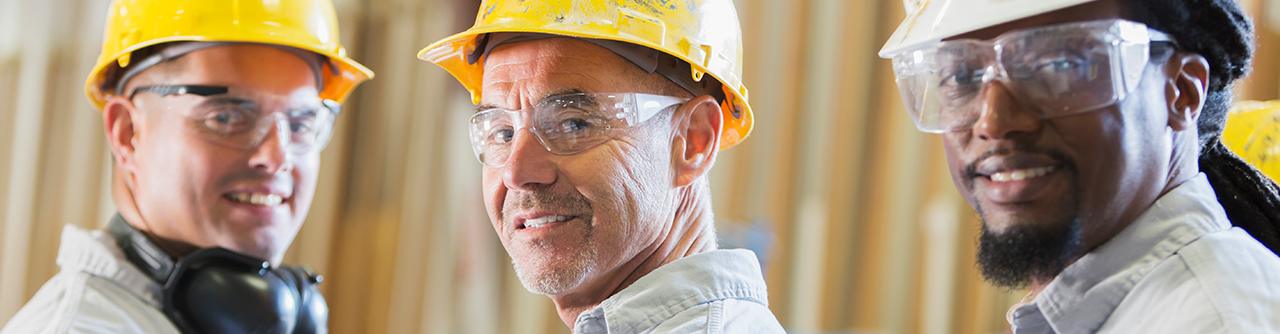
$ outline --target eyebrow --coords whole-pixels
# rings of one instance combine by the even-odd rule
[[[262,107],[253,100],[246,98],[231,96],[223,96],[217,97],[208,98],[199,105],[216,106],[249,106],[256,110]]]
[[[566,88],[555,90],[543,95],[542,97],[538,99],[538,104],[550,98],[555,96],[573,94],[580,94],[587,93],[583,90],[575,87],[576,88]],[[477,113],[493,109],[503,109],[499,106],[491,103],[483,103],[476,106],[473,113]]]
[[[242,97],[226,96],[214,96],[198,103],[192,108],[192,112],[205,113],[204,115],[212,111],[221,110],[221,108],[233,108],[238,112],[244,113],[249,117],[258,117],[264,114],[263,107],[254,101]]]

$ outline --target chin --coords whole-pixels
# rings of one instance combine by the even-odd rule
[[[270,228],[264,228],[251,231],[245,231],[236,236],[233,236],[231,242],[221,246],[239,253],[263,260],[274,262],[275,258],[282,254],[287,247],[290,240],[282,237],[278,229]]]

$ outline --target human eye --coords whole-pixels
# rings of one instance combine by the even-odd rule
[[[972,69],[972,67],[966,64],[963,64],[944,69],[941,73],[941,80],[939,83],[939,87],[944,96],[952,99],[961,98],[977,92],[983,77],[985,74],[985,69]]]
[[[560,134],[578,136],[583,136],[588,135],[598,128],[602,126],[602,122],[597,115],[585,111],[573,109],[575,110],[563,110],[556,116],[554,125],[548,129]]]
[[[474,139],[480,144],[487,146],[493,146],[506,145],[513,141],[516,129],[510,114],[504,110],[496,109],[487,109],[478,112],[471,118],[471,133]]]
[[[567,133],[571,133],[585,131],[594,125],[589,121],[582,118],[567,118],[569,119],[564,119],[559,122],[561,132]]]
[[[503,144],[507,144],[514,140],[514,129],[509,126],[501,126],[490,130],[486,137],[489,143]]]
[[[309,134],[313,132],[318,128],[316,123],[318,122],[317,112],[314,110],[302,110],[304,111],[290,113],[289,122],[290,131],[295,134]]]
[[[205,127],[221,135],[230,135],[242,132],[248,129],[255,114],[251,105],[240,103],[220,103],[204,108],[202,115],[199,119]]]
[[[1070,54],[1060,54],[1040,58],[1039,60],[1035,62],[1032,68],[1034,72],[1044,75],[1048,75],[1067,74],[1081,70],[1088,65],[1088,61],[1082,57]]]

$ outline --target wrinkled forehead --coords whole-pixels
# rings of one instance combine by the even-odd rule
[[[1120,6],[1116,0],[1105,0],[1101,1],[1095,1],[1013,21],[947,38],[943,40],[969,39],[990,40],[1010,32],[1066,23],[1090,21],[1117,18],[1122,18]]]
[[[496,47],[487,55],[484,63],[483,92],[482,101],[510,108],[518,107],[504,104],[533,102],[553,92],[564,91],[578,91],[590,93],[611,92],[631,92],[636,90],[635,79],[640,70],[625,59],[604,48],[588,42],[570,38],[549,38],[505,44]]]

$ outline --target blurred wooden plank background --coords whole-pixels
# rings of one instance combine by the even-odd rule
[[[773,234],[765,253],[771,308],[789,331],[797,333],[993,333],[1005,331],[1004,312],[1023,292],[995,290],[980,279],[972,263],[978,220],[952,187],[937,136],[918,133],[904,114],[888,63],[874,55],[904,15],[900,0],[735,0],[745,35],[745,79],[757,120],[751,139],[723,153],[712,175],[717,222],[723,237],[763,226]],[[568,333],[547,298],[525,292],[514,277],[509,259],[496,239],[480,201],[480,167],[471,154],[464,125],[472,104],[460,86],[443,70],[413,57],[421,47],[472,25],[479,0],[336,0],[345,45],[355,58],[375,70],[379,76],[357,90],[339,118],[334,140],[323,154],[323,168],[314,206],[286,261],[308,264],[327,276],[323,288],[330,304],[332,333]],[[8,319],[57,269],[54,258],[63,224],[99,228],[114,210],[107,192],[109,162],[98,115],[83,97],[83,82],[98,52],[108,0],[0,0],[0,190],[0,319]],[[1237,87],[1239,97],[1250,99],[1276,99],[1280,94],[1279,0],[1244,0],[1259,25],[1259,49],[1254,74]]]

